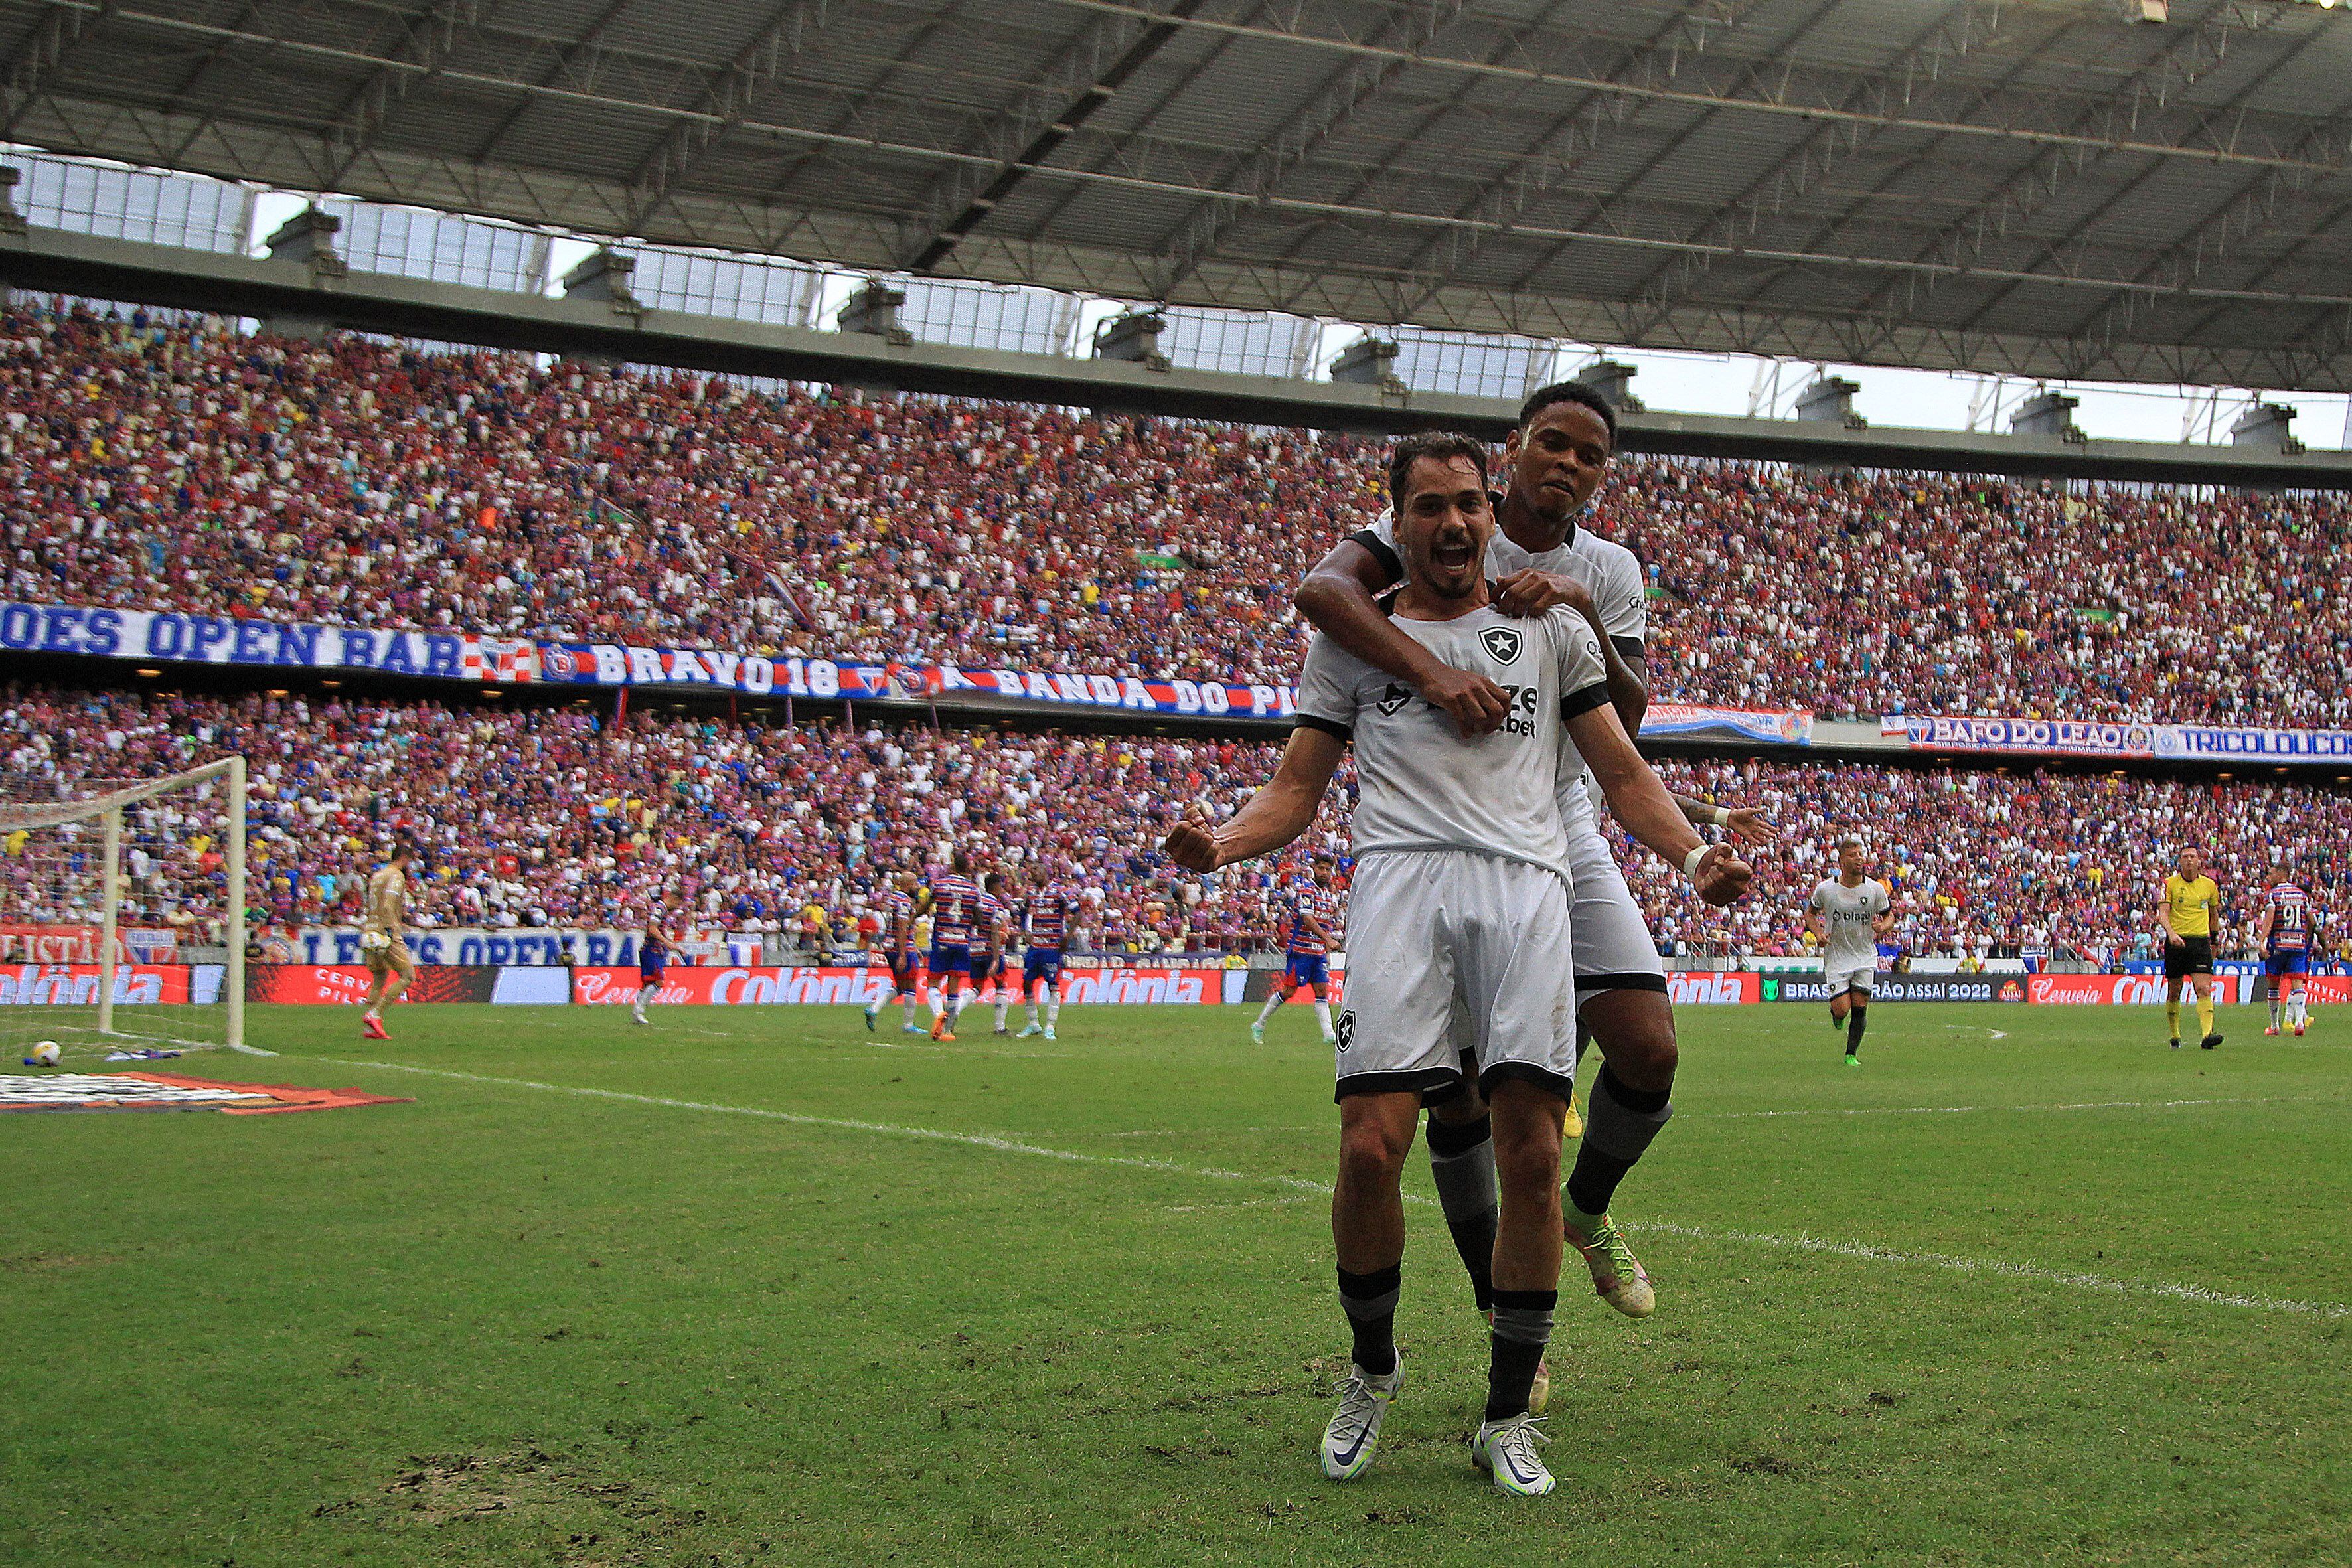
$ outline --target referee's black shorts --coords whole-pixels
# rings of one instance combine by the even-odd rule
[[[2165,975],[2168,980],[2181,979],[2193,975],[2212,973],[2213,963],[2210,935],[2184,936],[2178,946],[2168,942],[2165,945]]]

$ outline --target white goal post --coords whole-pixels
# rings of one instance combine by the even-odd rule
[[[79,1055],[139,1047],[246,1049],[247,763],[240,755],[151,779],[0,779],[0,1028],[13,1066],[22,1046],[51,1038]],[[139,964],[139,956],[171,953],[169,964]]]

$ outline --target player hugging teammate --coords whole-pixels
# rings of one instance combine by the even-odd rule
[[[1487,1399],[1471,1454],[1500,1490],[1518,1496],[1550,1492],[1533,1396],[1557,1302],[1564,1236],[1559,1179],[1563,1126],[1576,1057],[1570,846],[1558,799],[1570,741],[1622,823],[1720,904],[1740,895],[1751,875],[1726,846],[1705,844],[1633,747],[1616,712],[1601,643],[1583,616],[1565,605],[1522,617],[1497,610],[1486,574],[1496,522],[1483,446],[1465,436],[1431,435],[1401,443],[1390,467],[1397,559],[1406,579],[1390,622],[1425,658],[1493,697],[1492,722],[1475,725],[1324,635],[1313,640],[1298,681],[1297,724],[1271,781],[1221,826],[1195,808],[1166,842],[1171,861],[1201,873],[1270,853],[1294,841],[1311,824],[1347,748],[1354,746],[1359,793],[1351,826],[1356,869],[1345,930],[1351,983],[1333,1043],[1341,1133],[1332,1212],[1340,1303],[1352,1334],[1351,1365],[1320,1447],[1325,1475],[1344,1481],[1365,1471],[1402,1374],[1393,1334],[1405,1236],[1401,1176],[1424,1104],[1450,1108],[1454,1148],[1484,1150],[1489,1208],[1478,1215],[1444,1205],[1477,1300],[1491,1310]]]

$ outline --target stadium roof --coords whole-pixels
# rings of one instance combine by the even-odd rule
[[[2168,22],[2134,21],[2164,0],[0,0],[0,142],[622,237],[1149,300],[1613,343],[2060,377],[2352,391],[2352,12],[2284,0],[2170,0]]]

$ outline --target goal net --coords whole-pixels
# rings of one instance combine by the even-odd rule
[[[245,763],[240,756],[165,777],[121,780],[0,771],[0,1072],[11,1070],[42,1041],[57,1041],[68,1060],[219,1047],[243,1049],[246,937]]]

